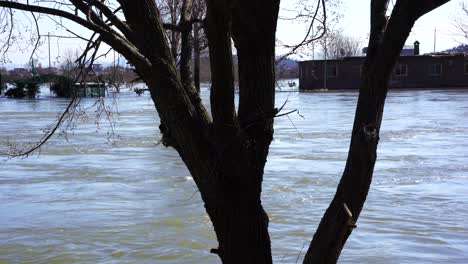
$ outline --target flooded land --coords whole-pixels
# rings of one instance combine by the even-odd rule
[[[37,154],[24,159],[0,160],[0,263],[219,263],[219,259],[208,251],[218,245],[194,183],[176,152],[159,144],[158,117],[148,93],[141,96],[129,91],[106,97],[106,103],[113,112],[114,132],[104,117],[97,123],[94,109],[89,109],[86,116],[81,116],[72,132],[54,138]],[[468,90],[390,91],[386,104],[374,177],[368,199],[355,229],[343,251],[339,263],[468,263]],[[294,263],[302,260],[313,233],[334,193],[345,163],[358,92],[297,93],[293,91],[276,93],[276,105],[280,106],[288,99],[284,111],[295,109],[299,112],[275,119],[275,135],[266,167],[262,197],[270,222],[273,255],[276,263]],[[47,126],[67,104],[67,100],[50,97],[44,90],[39,100],[0,99],[0,149],[4,151],[11,146],[39,139]],[[83,99],[83,107],[92,106],[94,98]],[[203,87],[203,100],[208,101],[208,91]]]

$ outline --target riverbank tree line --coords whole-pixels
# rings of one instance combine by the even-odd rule
[[[52,79],[47,75],[62,76],[57,81],[57,85],[62,85],[64,78],[73,78],[76,73],[78,65],[72,60],[71,64],[75,66],[70,67],[70,61],[65,60],[60,67],[43,68],[41,67],[33,68],[24,67],[8,70],[4,67],[0,68],[0,76],[1,83],[5,86],[6,83],[14,83],[18,81],[26,80],[30,79],[34,75],[38,76],[39,83],[46,83]],[[92,81],[92,76],[98,75],[101,80],[109,84],[110,88],[118,92],[126,84],[136,81],[140,81],[132,66],[115,66],[113,65],[103,66],[99,63],[96,72],[94,75],[88,75],[88,79]],[[277,80],[298,78],[298,66],[296,60],[284,59],[276,63]],[[208,83],[211,79],[210,60],[208,55],[205,54],[199,58],[198,69],[199,82]],[[234,55],[234,67],[236,70],[237,59]],[[235,80],[238,81],[238,74],[235,70]],[[60,90],[57,96],[62,96]]]

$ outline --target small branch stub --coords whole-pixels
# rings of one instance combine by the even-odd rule
[[[349,218],[353,218],[352,212],[350,210],[346,204],[347,203],[343,203],[343,206],[345,210],[349,217]]]
[[[348,220],[347,224],[351,229],[352,227],[352,229],[357,227],[353,218],[353,215],[351,211],[346,204],[347,203],[343,203],[343,205],[344,209],[348,216]]]

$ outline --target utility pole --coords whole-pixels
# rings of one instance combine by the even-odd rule
[[[326,38],[327,38],[325,35],[324,40],[324,77],[323,75],[324,79],[323,84],[324,85],[323,89],[326,90],[327,88],[327,45]]]
[[[51,66],[51,55],[50,40],[50,33],[49,31],[47,37],[48,35],[48,68],[50,74]]]
[[[434,54],[436,51],[436,36],[437,38],[436,33],[437,31],[435,26],[434,31],[434,39],[433,42],[434,46],[433,50],[434,48]]]
[[[47,35],[48,39],[48,74],[50,75],[52,73],[51,70],[51,55],[50,38],[50,33],[49,31]],[[50,89],[52,84],[49,80],[49,93],[51,93],[51,89]]]

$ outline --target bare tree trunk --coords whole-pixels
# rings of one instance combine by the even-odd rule
[[[261,185],[261,181],[263,174],[263,167],[257,168],[258,163],[254,164],[248,165],[246,157],[256,158],[256,151],[241,145],[236,145],[224,155],[220,170],[217,170],[218,177],[221,177],[220,188],[222,194],[217,197],[216,203],[208,202],[205,204],[208,213],[213,223],[219,244],[218,249],[212,251],[220,256],[222,262],[226,264],[245,263],[254,264],[272,263],[270,240],[268,232],[268,217],[264,211],[260,201]],[[239,159],[239,155],[245,155]]]
[[[270,239],[268,232],[268,217],[262,206],[261,199],[261,189],[265,164],[269,146],[273,135],[273,99],[271,93],[265,92],[274,89],[273,81],[263,81],[265,76],[274,77],[273,53],[266,53],[253,57],[245,58],[246,54],[238,51],[238,55],[245,60],[240,66],[240,86],[246,90],[244,96],[249,93],[265,94],[264,100],[252,100],[250,105],[242,105],[245,112],[240,112],[239,116],[241,124],[238,131],[230,141],[219,140],[219,146],[223,146],[219,155],[220,172],[218,177],[222,178],[221,184],[222,196],[218,197],[217,204],[212,207],[210,203],[205,204],[213,222],[219,243],[219,255],[224,263],[250,263],[254,264],[272,263]],[[259,81],[252,81],[252,75],[256,75]],[[257,113],[253,111],[249,112],[247,109],[258,111]]]
[[[163,133],[167,139],[167,143],[177,150],[189,169],[199,189],[207,211],[213,223],[220,247],[215,251],[224,263],[272,263],[270,240],[268,232],[268,218],[261,204],[261,186],[268,148],[273,135],[274,95],[274,46],[276,18],[278,7],[265,10],[256,10],[257,14],[266,14],[269,20],[253,20],[260,27],[266,28],[263,35],[245,31],[243,24],[237,27],[240,60],[241,96],[245,102],[240,105],[242,127],[237,126],[234,104],[234,94],[231,44],[228,21],[220,16],[225,7],[217,7],[211,2],[211,24],[208,28],[208,35],[214,45],[210,52],[214,54],[211,64],[214,71],[212,93],[212,110],[213,122],[211,126],[202,106],[193,102],[190,98],[190,92],[179,82],[175,68],[171,65],[173,60],[168,47],[164,47],[163,38],[154,34],[165,34],[160,23],[153,23],[157,11],[151,1],[139,0],[135,3],[121,2],[130,27],[144,28],[154,33],[150,34],[140,34],[135,38],[139,48],[151,62],[152,69],[142,69],[142,74],[150,89],[151,95],[160,114],[161,121],[165,126]],[[255,51],[248,51],[249,44],[254,44]],[[241,12],[236,12],[237,20],[241,21]]]
[[[305,257],[304,263],[311,264],[321,264],[336,263],[343,247],[347,239],[351,233],[360,214],[369,191],[376,159],[376,153],[385,100],[388,89],[388,82],[395,63],[404,44],[417,18],[446,2],[446,0],[427,2],[423,0],[403,1],[398,1],[394,7],[390,20],[385,16],[388,3],[388,0],[372,0],[371,5],[371,33],[369,41],[369,49],[364,66],[349,152],[344,172],[333,199],[325,213],[315,234]]]
[[[211,109],[213,120],[213,131],[216,141],[224,145],[231,141],[235,133],[237,133],[238,127],[236,119],[234,100],[234,77],[232,53],[230,24],[228,10],[224,6],[214,0],[207,0],[207,35],[209,47],[209,53],[211,73],[211,90],[210,97]]]

